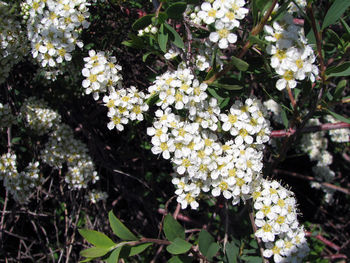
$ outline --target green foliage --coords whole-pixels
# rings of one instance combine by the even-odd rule
[[[112,228],[114,234],[123,240],[137,240],[137,237],[122,223],[121,222],[118,218],[117,219],[111,210],[108,215],[111,228]]]
[[[326,16],[325,16],[323,21],[322,28],[320,29],[324,29],[333,24],[335,24],[338,20],[340,18],[350,5],[350,3],[349,1],[339,0],[335,0],[334,2],[327,12]]]
[[[163,228],[164,233],[166,237],[169,241],[173,241],[177,238],[181,239],[185,239],[185,232],[183,227],[169,214],[165,216]]]

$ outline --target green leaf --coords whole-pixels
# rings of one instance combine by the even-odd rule
[[[347,80],[344,79],[340,81],[337,86],[334,93],[334,96],[333,96],[335,100],[337,100],[341,98],[344,90],[347,84]]]
[[[247,263],[262,263],[263,261],[261,257],[253,256],[242,256],[241,259],[242,259]]]
[[[332,111],[328,109],[327,111],[334,117],[339,120],[343,122],[349,123],[350,125],[350,118],[347,118]]]
[[[185,232],[183,227],[169,214],[167,216],[166,214],[164,221],[163,230],[167,239],[170,241],[174,241],[177,238],[185,239]]]
[[[166,48],[168,40],[168,34],[164,32],[164,28],[163,24],[161,24],[160,29],[158,33],[158,43],[161,50],[162,50],[165,54],[167,50]]]
[[[142,243],[144,244],[140,244],[135,246],[130,247],[130,249],[129,256],[133,256],[143,252],[146,249],[153,244],[151,243]]]
[[[137,240],[138,238],[122,223],[119,219],[114,216],[112,209],[109,213],[109,221],[114,234],[116,235],[123,240]]]
[[[204,255],[206,255],[207,252],[211,243],[215,242],[215,239],[211,236],[209,232],[203,229],[199,234],[198,241],[199,247],[199,251]]]
[[[349,76],[350,74],[350,62],[348,61],[340,65],[328,68],[325,73],[329,77],[334,77]]]
[[[78,262],[80,263],[89,262],[95,258],[87,258],[81,261]]]
[[[181,37],[176,31],[175,29],[168,24],[166,23],[164,23],[164,27],[165,26],[167,30],[169,30],[173,37],[172,41],[174,44],[175,45],[179,47],[180,48],[185,48],[184,43]]]
[[[340,18],[340,20],[348,35],[349,34],[350,36],[350,27],[349,26],[343,18]]]
[[[18,143],[21,139],[21,137],[14,137],[13,139],[12,137],[11,143],[14,144]]]
[[[145,46],[143,41],[142,38],[139,37],[133,34],[129,34],[129,36],[130,40],[124,41],[122,43],[123,45],[134,48],[143,49],[144,47]]]
[[[215,87],[208,87],[207,90],[211,96],[212,96],[217,99],[219,104],[225,99],[225,98],[218,94],[218,93]]]
[[[176,19],[181,19],[184,12],[186,10],[187,4],[186,2],[176,2],[168,7],[165,12],[166,12],[169,18]]]
[[[133,23],[132,28],[132,29],[137,31],[138,30],[143,29],[152,23],[152,17],[154,17],[154,14],[149,14],[147,15],[146,15],[140,18]]]
[[[229,242],[231,243],[227,243],[226,246],[225,250],[227,259],[228,259],[228,263],[237,263],[237,258],[239,254],[239,248],[233,243],[235,242]]]
[[[237,69],[241,71],[245,71],[249,68],[249,64],[246,62],[236,57],[232,56],[231,59],[230,63],[232,63]]]
[[[106,260],[107,263],[118,263],[119,259],[120,252],[123,247],[124,246],[120,246],[118,247],[112,251],[112,252],[108,258]]]
[[[286,129],[288,129],[289,123],[286,112],[284,108],[282,108],[281,111],[281,115],[283,123],[283,125],[284,125]]]
[[[110,250],[110,248],[102,247],[91,247],[93,248],[89,248],[82,251],[80,253],[81,256],[89,258],[94,258],[103,256],[109,252]]]
[[[170,259],[168,262],[169,263],[190,263],[192,262],[192,258],[184,255],[178,255],[174,256],[171,258]]]
[[[199,235],[198,241],[199,243],[199,251],[209,260],[211,260],[217,253],[220,247],[218,243],[216,243],[214,239],[206,230],[202,230]]]
[[[248,39],[249,39],[249,41],[253,44],[257,44],[261,47],[265,47],[268,43],[267,41],[262,40],[256,36],[254,36],[250,35]]]
[[[165,23],[168,18],[168,16],[165,12],[161,12],[158,14],[158,18],[159,24],[161,24]]]
[[[330,25],[334,24],[340,18],[350,5],[350,1],[344,0],[335,0],[334,2],[327,12],[327,13],[323,21],[322,28],[322,30]]]
[[[166,247],[167,251],[172,254],[182,254],[188,251],[192,247],[191,243],[188,242],[181,238],[175,238],[171,243],[171,244]]]
[[[210,85],[215,87],[224,89],[229,90],[240,90],[244,88],[241,84],[240,86],[240,82],[233,78],[221,78],[220,80],[216,81],[211,84]]]
[[[142,60],[143,62],[147,62],[146,61],[149,55],[154,54],[156,53],[153,51],[149,51],[147,52],[143,55]]]
[[[100,232],[94,230],[84,229],[78,229],[79,233],[90,243],[96,246],[97,247],[106,248],[110,248],[116,245],[111,239],[104,234]]]

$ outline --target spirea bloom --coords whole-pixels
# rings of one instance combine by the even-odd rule
[[[263,255],[266,258],[273,258],[274,262],[302,262],[302,260],[307,254],[309,250],[305,237],[304,228],[298,224],[297,215],[296,201],[293,193],[289,190],[283,187],[279,182],[262,179],[255,189],[253,196],[253,204],[255,212],[255,222],[257,229],[255,235],[263,241],[265,247]]]
[[[23,13],[29,14],[27,20],[27,33],[28,38],[31,43],[31,51],[33,58],[37,60],[42,67],[55,67],[64,61],[71,61],[72,57],[71,53],[74,51],[76,46],[83,48],[83,43],[78,39],[81,29],[86,28],[90,25],[87,19],[89,16],[88,8],[89,4],[86,0],[65,0],[57,1],[49,0],[45,1],[37,0],[27,0],[26,5],[22,5],[24,9]]]

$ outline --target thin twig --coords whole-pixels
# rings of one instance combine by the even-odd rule
[[[350,128],[350,124],[348,123],[343,122],[340,122],[336,123],[328,123],[320,125],[311,126],[305,127],[301,129],[300,130],[301,133],[308,133],[320,131],[332,130],[337,129]],[[296,131],[295,129],[290,129],[286,130],[276,130],[272,131],[270,137],[278,138],[279,137],[284,137],[293,135]]]
[[[268,260],[264,258],[263,254],[264,250],[263,245],[259,237],[255,236],[255,234],[257,230],[257,228],[255,224],[254,217],[253,209],[252,205],[252,201],[248,199],[247,204],[249,207],[249,216],[252,227],[253,228],[254,236],[256,239],[259,247],[260,253],[264,263],[268,263],[269,262]]]
[[[323,186],[330,189],[334,190],[350,195],[350,190],[347,189],[342,187],[338,186],[325,182],[318,182],[314,177],[308,176],[293,172],[277,169],[275,169],[274,172],[279,174],[283,174],[299,178],[304,180],[317,182]]]

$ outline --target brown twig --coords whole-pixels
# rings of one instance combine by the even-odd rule
[[[327,239],[321,235],[320,234],[314,235],[310,232],[307,231],[305,232],[306,236],[311,237],[313,237],[319,240],[326,245],[337,251],[341,250],[340,249],[340,247]]]
[[[264,263],[268,263],[269,261],[266,259],[265,259],[263,255],[264,249],[263,245],[259,237],[255,236],[255,234],[257,230],[257,228],[255,224],[254,218],[254,214],[252,205],[252,201],[248,199],[247,204],[249,207],[249,217],[254,234],[254,236],[257,241],[259,247],[260,253]]]
[[[322,53],[322,36],[321,31],[318,31],[317,28],[316,22],[313,11],[312,7],[312,3],[310,2],[307,7],[307,13],[309,16],[311,22],[311,26],[315,36],[316,40],[317,49],[319,61],[320,63],[320,74],[323,84],[325,81],[325,70],[326,70]]]
[[[313,181],[317,182],[317,180],[315,180],[315,178],[311,176],[308,176],[293,172],[277,169],[275,169],[274,172],[279,174],[283,174],[299,178],[305,180],[309,181]],[[342,187],[338,186],[325,182],[318,182],[319,183],[323,186],[330,189],[334,190],[350,195],[350,190],[347,189]]]
[[[300,130],[301,133],[309,133],[313,132],[330,130],[346,128],[350,128],[350,124],[348,123],[343,122],[340,122],[336,123],[328,123],[320,125],[312,126],[305,127],[301,129]],[[292,135],[297,131],[294,129],[290,129],[286,130],[276,130],[272,131],[270,137],[276,138],[281,137],[287,137]]]

